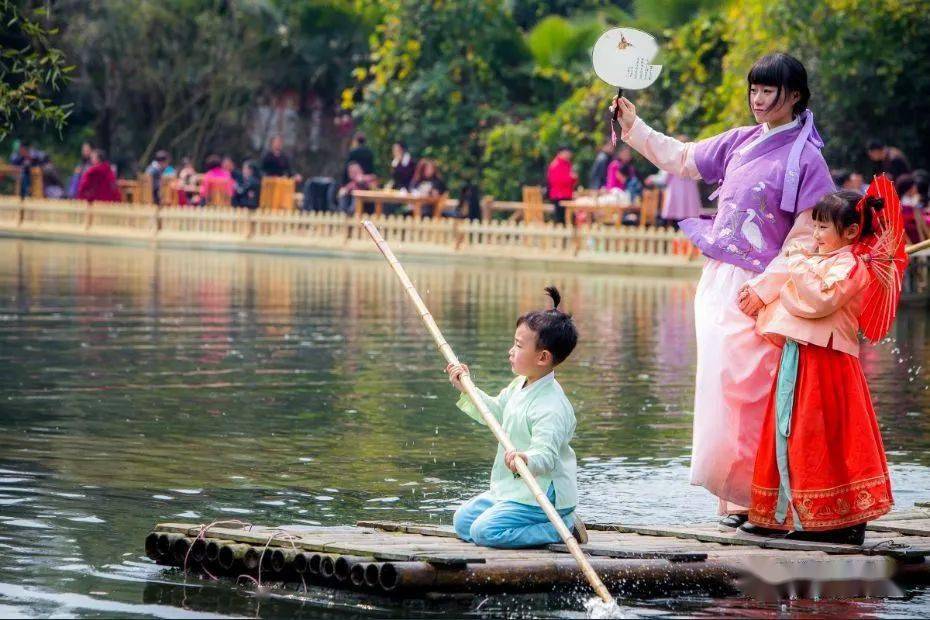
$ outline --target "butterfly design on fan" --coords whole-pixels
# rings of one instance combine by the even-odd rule
[[[617,46],[618,49],[622,51],[634,46],[631,42],[628,41],[621,31],[620,37],[620,41]]]

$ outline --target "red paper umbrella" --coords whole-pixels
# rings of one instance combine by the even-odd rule
[[[896,314],[901,292],[903,275],[909,260],[905,250],[905,238],[900,201],[892,181],[884,175],[874,177],[865,196],[876,196],[884,199],[884,208],[873,213],[873,233],[861,238],[854,250],[864,261],[871,277],[870,282],[864,292],[863,304],[859,317],[860,330],[865,338],[874,343],[882,339],[888,332]],[[865,208],[864,199],[860,203],[859,208]]]

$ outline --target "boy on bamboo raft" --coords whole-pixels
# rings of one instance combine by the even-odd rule
[[[578,335],[571,316],[559,310],[560,294],[554,286],[545,289],[553,303],[552,309],[532,311],[517,318],[513,345],[509,351],[510,368],[518,376],[494,398],[479,390],[481,398],[500,423],[517,451],[506,451],[499,444],[491,473],[490,490],[473,498],[457,509],[453,519],[455,531],[463,540],[483,546],[502,548],[525,548],[560,542],[559,534],[517,473],[515,459],[523,459],[566,525],[580,542],[585,542],[587,537],[583,524],[575,515],[577,499],[575,454],[570,445],[576,424],[573,408],[555,378],[554,368],[566,359],[576,346]],[[481,414],[464,392],[460,377],[470,372],[467,365],[450,365],[446,369],[452,385],[462,392],[457,407],[483,425]]]

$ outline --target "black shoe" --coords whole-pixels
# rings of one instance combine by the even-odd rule
[[[791,540],[796,540],[837,544],[863,545],[866,527],[865,523],[859,525],[832,530],[808,532],[809,531],[794,531],[788,534],[785,538]]]
[[[573,513],[573,521],[572,534],[576,541],[581,545],[587,544],[589,539],[588,533],[582,520],[577,513]]]
[[[731,514],[719,520],[718,524],[728,527],[736,529],[748,521],[748,515],[744,514]]]
[[[786,536],[788,532],[784,530],[781,530],[754,525],[746,522],[737,529],[741,532],[757,536],[769,538],[782,538]]]

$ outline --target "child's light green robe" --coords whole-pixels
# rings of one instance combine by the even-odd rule
[[[556,509],[572,508],[577,504],[576,456],[569,444],[576,426],[574,410],[552,372],[524,389],[525,377],[518,376],[494,398],[478,389],[489,410],[501,424],[517,451],[525,452],[528,458],[528,466],[545,493],[550,484],[554,485]],[[498,501],[512,501],[535,506],[537,502],[525,483],[508,469],[504,461],[505,449],[499,444],[491,475],[491,496]],[[481,414],[464,392],[456,405],[479,423],[484,424]]]

